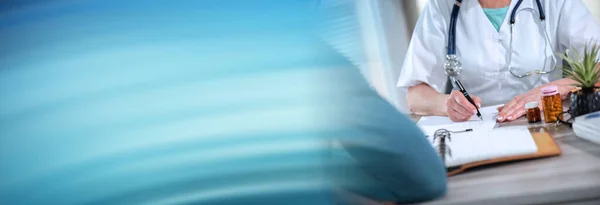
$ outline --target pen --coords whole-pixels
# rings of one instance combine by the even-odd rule
[[[455,80],[454,78],[455,83],[458,87],[461,92],[466,98],[476,109],[477,113],[476,113],[480,120],[481,118],[482,122],[483,120],[482,116],[477,106],[468,93],[464,87],[459,80],[455,78]]]
[[[471,128],[463,130],[457,131],[449,131],[452,133],[459,133],[468,132],[472,132],[473,130],[474,129],[469,129]]]

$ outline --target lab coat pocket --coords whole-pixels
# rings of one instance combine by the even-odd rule
[[[503,47],[501,37],[498,35],[489,35],[484,40],[484,45],[486,49],[482,49],[482,53],[484,51],[489,58],[482,58],[483,62],[479,62],[481,63],[483,69],[480,69],[479,75],[486,81],[498,81],[501,72],[505,66],[506,67],[504,56],[505,49]]]

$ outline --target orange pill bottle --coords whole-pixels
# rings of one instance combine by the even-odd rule
[[[525,105],[526,111],[526,117],[529,123],[535,123],[540,122],[542,121],[541,112],[538,106],[538,102],[530,102]]]
[[[562,101],[562,100],[558,91],[558,87],[556,86],[549,86],[542,88],[542,105],[544,114],[545,122],[548,123],[553,123],[557,121],[558,120],[558,116],[563,112]]]

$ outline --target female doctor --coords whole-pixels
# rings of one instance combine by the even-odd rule
[[[562,76],[561,61],[555,54],[564,53],[567,48],[574,48],[582,52],[584,45],[594,39],[600,39],[600,27],[581,0],[430,0],[418,20],[397,86],[407,88],[407,96],[408,106],[411,112],[422,115],[447,115],[454,121],[466,121],[472,117],[476,108],[456,89],[449,94],[443,94],[445,89],[451,82],[446,74],[444,65],[448,56],[455,56],[462,66],[457,78],[472,97],[477,106],[501,104],[497,120],[501,122],[514,120],[525,114],[524,104],[533,101],[539,101],[541,97],[541,88],[550,85],[557,85],[563,99],[567,97],[573,81]],[[450,31],[452,9],[456,10],[455,32]],[[448,37],[454,33],[454,42]]]

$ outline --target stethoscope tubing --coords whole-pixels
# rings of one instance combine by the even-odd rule
[[[456,31],[456,23],[461,4],[462,4],[462,0],[456,0],[456,2],[453,7],[451,15],[449,30],[448,45],[448,50],[447,54],[450,55],[456,55],[456,37],[455,39]],[[510,20],[510,24],[514,25],[516,21],[516,14],[519,8],[523,1],[524,0],[518,0],[518,1],[515,6],[511,12]],[[541,21],[545,21],[545,13],[540,0],[536,0],[536,5],[537,5],[540,17],[539,17]]]
[[[462,4],[462,0],[456,0],[452,10],[449,28],[448,34],[447,55],[450,56],[456,56],[456,25],[457,19],[461,4]],[[516,21],[517,11],[524,0],[518,0],[518,1],[512,11],[511,10],[510,21],[511,35],[509,52],[511,52],[509,55],[509,65],[508,65],[510,73],[513,75],[520,78],[528,76],[534,74],[546,74],[553,71],[554,69],[550,71],[541,71],[529,72],[524,75],[518,75],[512,72],[510,65],[512,58],[513,36],[514,38],[514,25]],[[545,26],[545,12],[543,8],[540,0],[535,0],[536,4],[538,8],[539,16],[542,26],[544,30],[544,36],[546,41],[549,41],[549,37]],[[547,42],[551,47],[551,42]]]

